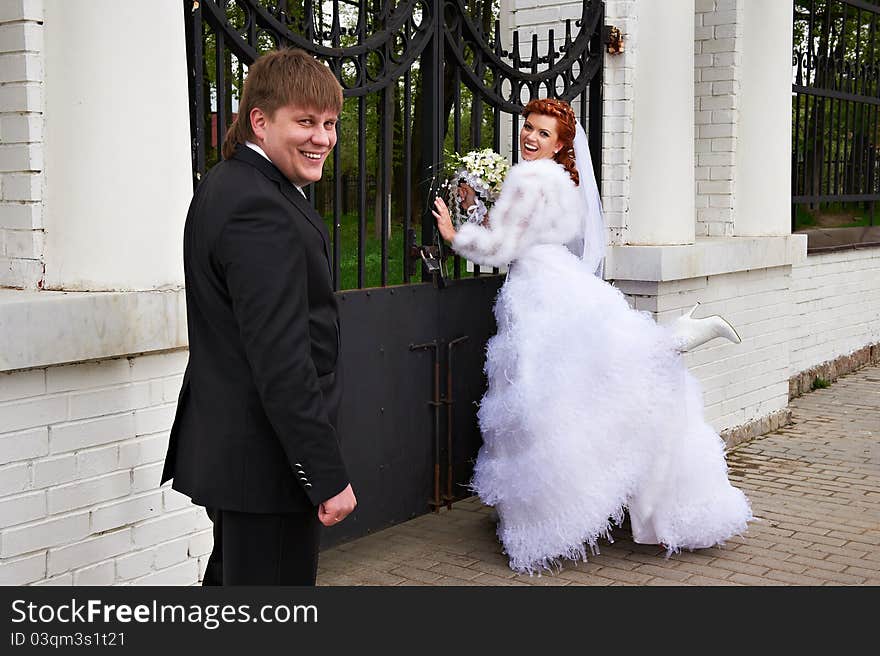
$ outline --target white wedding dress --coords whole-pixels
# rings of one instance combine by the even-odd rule
[[[483,266],[512,265],[494,306],[498,332],[488,342],[485,368],[489,386],[477,412],[484,442],[478,456],[471,485],[484,503],[494,506],[499,514],[498,535],[514,571],[533,572],[558,566],[561,559],[584,559],[628,509],[635,542],[665,545],[671,551],[709,547],[745,530],[752,515],[745,495],[729,483],[722,440],[704,420],[701,386],[686,369],[671,332],[655,323],[649,314],[633,310],[619,290],[592,274],[566,246],[580,230],[581,197],[563,167],[548,159],[514,165],[490,214],[489,227],[465,223],[452,243],[458,253]]]

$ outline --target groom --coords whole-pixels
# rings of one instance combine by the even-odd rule
[[[342,105],[342,90],[330,70],[303,51],[290,49],[265,54],[248,69],[238,116],[225,137],[222,161],[200,182],[190,206],[184,232],[184,262],[190,352],[161,479],[205,507],[213,523],[214,545],[204,577],[204,585],[315,585],[321,524],[331,527],[351,513],[357,504],[340,452],[335,426],[342,386],[337,365],[340,349],[338,313],[331,278],[327,229],[301,190],[321,178],[324,162],[337,141],[336,124]]]

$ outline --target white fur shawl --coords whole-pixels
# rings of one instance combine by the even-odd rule
[[[481,266],[504,266],[517,259],[532,246],[539,244],[566,244],[580,237],[582,216],[581,197],[569,175],[561,165],[549,159],[522,162],[512,167],[504,181],[500,196],[490,211],[488,228],[471,223],[464,224],[451,244],[458,254]]]

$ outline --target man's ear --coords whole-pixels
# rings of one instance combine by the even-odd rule
[[[252,131],[255,137],[261,141],[264,141],[266,126],[268,119],[263,110],[257,107],[251,109],[249,116]]]

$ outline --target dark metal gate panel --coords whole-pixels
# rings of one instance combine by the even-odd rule
[[[441,293],[427,284],[339,293],[343,342],[342,360],[344,392],[340,422],[343,450],[359,505],[349,520],[326,532],[325,542],[334,543],[406,520],[429,510],[435,494],[433,487],[435,450],[439,444],[441,473],[441,502],[446,502],[448,454],[447,385],[449,342],[466,335],[467,339],[453,345],[452,391],[453,425],[452,492],[457,499],[471,495],[466,488],[481,441],[476,419],[476,405],[483,393],[486,381],[482,372],[485,342],[496,331],[490,309],[503,279],[498,275],[452,281]],[[438,420],[435,434],[434,383],[434,354],[432,348],[412,350],[413,346],[436,342],[439,356],[439,378],[441,405],[437,408]]]

